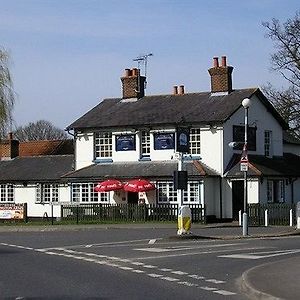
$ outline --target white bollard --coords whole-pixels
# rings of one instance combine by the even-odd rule
[[[239,226],[242,226],[242,212],[243,211],[239,210]]]
[[[264,216],[265,214],[265,227],[269,226],[268,225],[268,209],[266,209],[265,212]]]
[[[294,226],[293,225],[293,212],[291,208],[290,210],[290,227]]]

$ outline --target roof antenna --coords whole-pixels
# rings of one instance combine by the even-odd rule
[[[143,77],[144,75],[146,78],[144,85],[145,85],[144,87],[146,90],[147,82],[147,69],[148,57],[153,56],[153,54],[151,53],[147,54],[144,54],[137,57],[138,58],[133,59],[133,61],[136,61],[138,65],[138,68],[140,71],[142,66],[144,71]]]

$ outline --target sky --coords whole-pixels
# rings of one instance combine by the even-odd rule
[[[296,11],[300,9],[299,0],[103,0],[0,0],[0,46],[10,52],[10,68],[17,97],[13,115],[15,127],[44,119],[61,129],[65,128],[105,98],[122,97],[120,77],[124,74],[124,69],[137,67],[137,63],[133,60],[141,55],[154,54],[148,58],[146,95],[168,94],[172,93],[173,86],[183,84],[186,92],[210,91],[210,79],[207,71],[212,65],[213,57],[227,55],[227,63],[234,67],[233,76],[233,88],[261,87],[270,82],[280,89],[285,83],[279,75],[271,71],[270,56],[275,51],[273,42],[265,36],[266,30],[262,25],[262,21],[271,21],[273,17],[283,22],[295,16]]]

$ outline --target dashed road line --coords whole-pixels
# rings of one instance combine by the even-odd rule
[[[221,290],[215,287],[203,286],[199,286],[199,284],[187,281],[183,281],[176,277],[166,276],[162,274],[156,273],[147,273],[143,270],[137,269],[131,267],[118,264],[119,263],[125,263],[137,266],[141,268],[152,269],[157,269],[157,271],[165,272],[169,272],[171,274],[188,277],[192,279],[201,280],[211,283],[216,284],[225,283],[225,281],[214,279],[207,279],[203,276],[195,274],[189,274],[186,272],[178,270],[174,270],[170,268],[160,268],[156,266],[152,265],[145,264],[141,262],[136,262],[129,259],[125,259],[112,256],[100,255],[97,254],[71,250],[72,249],[58,248],[34,249],[34,248],[11,244],[0,243],[1,244],[7,246],[23,249],[39,252],[44,254],[51,255],[62,256],[67,258],[71,258],[84,261],[117,268],[121,270],[128,271],[134,273],[140,274],[144,274],[154,279],[160,279],[165,281],[172,282],[176,283],[182,286],[191,287],[195,287],[199,288],[203,290],[214,292],[224,296],[229,296],[237,294],[230,291],[225,290]]]

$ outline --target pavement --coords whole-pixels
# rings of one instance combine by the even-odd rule
[[[72,225],[56,225],[10,226],[0,225],[0,232],[49,231],[65,231],[74,230],[79,231],[83,230],[124,229],[170,229],[174,228],[174,236],[168,236],[169,239],[242,239],[293,236],[300,236],[300,230],[294,227],[284,226],[270,226],[266,227],[262,226],[249,226],[247,236],[242,236],[242,229],[238,224],[234,223],[202,224],[192,224],[191,234],[178,236],[176,233],[176,224],[172,223],[138,223],[83,225],[84,224]],[[295,256],[290,258],[257,266],[243,273],[241,279],[241,287],[244,293],[248,295],[250,299],[264,299],[268,300],[283,299],[288,299],[295,300],[300,298],[300,287],[299,283],[300,273],[300,256]]]

